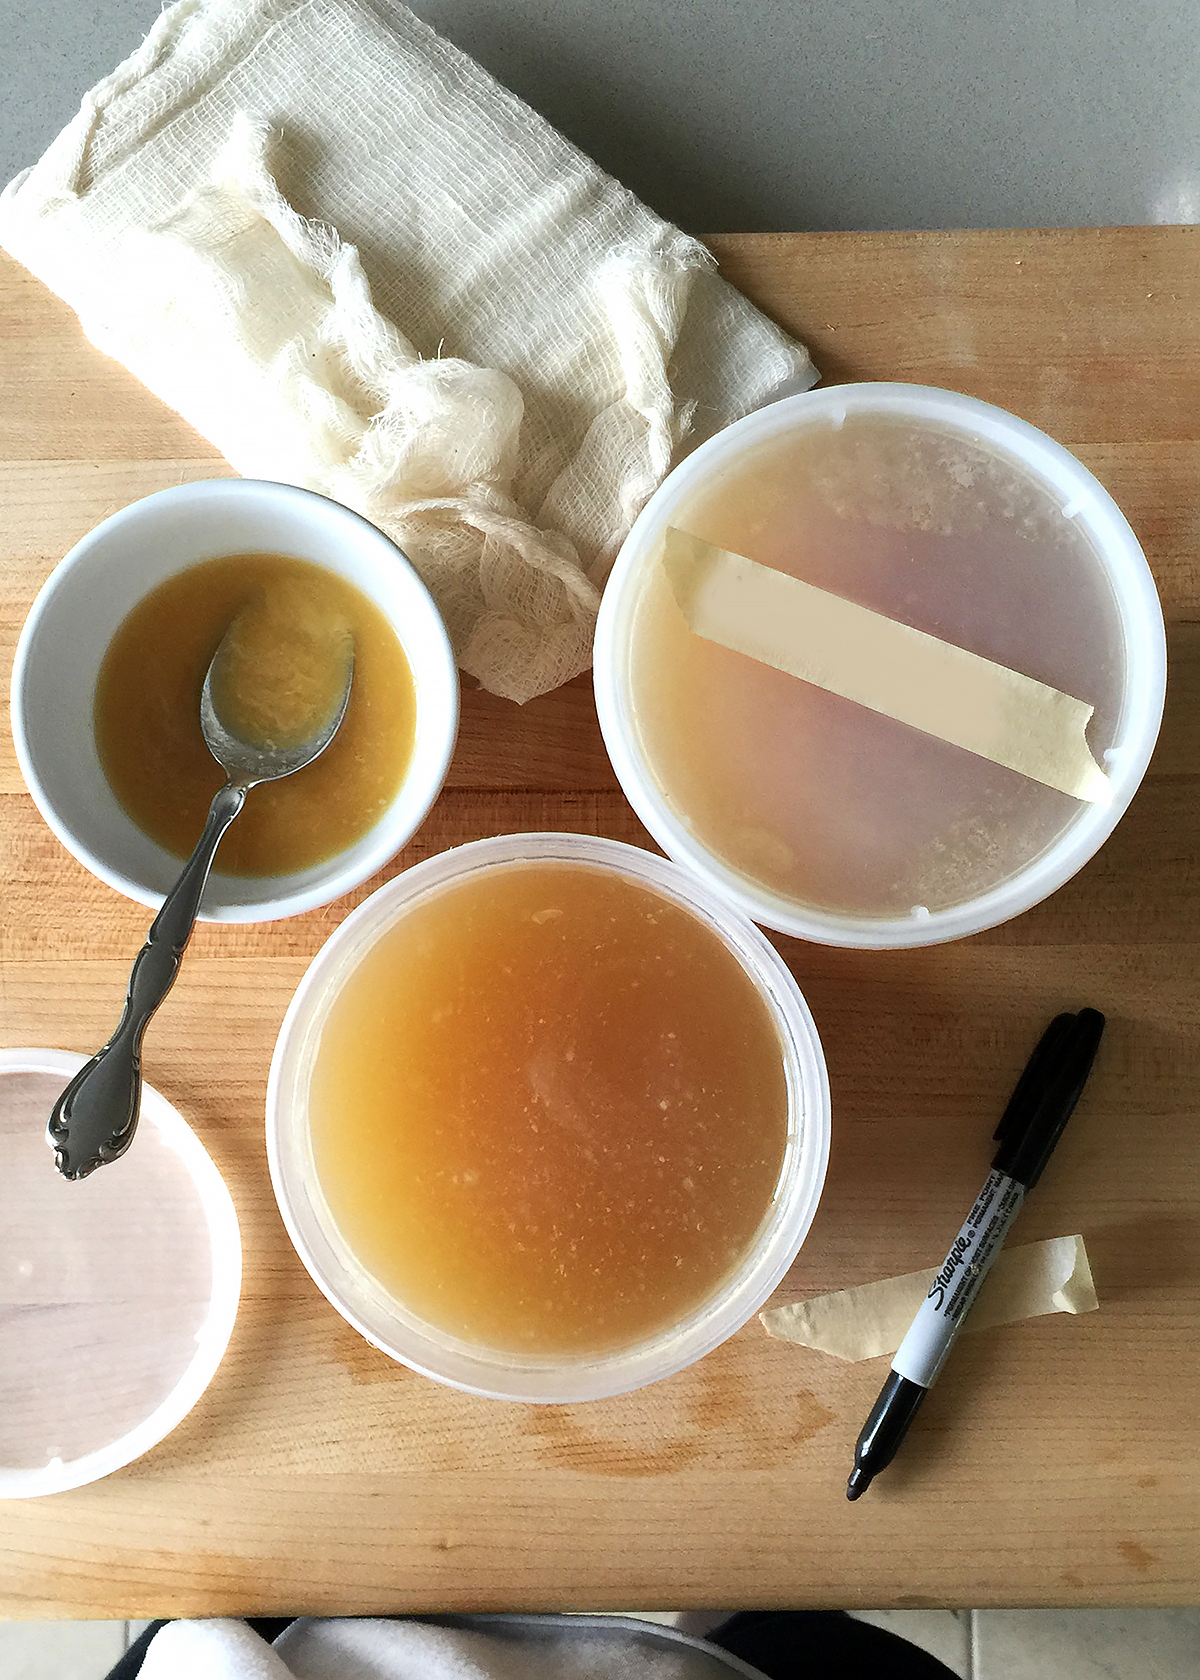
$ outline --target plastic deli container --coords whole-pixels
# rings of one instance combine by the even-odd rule
[[[471,843],[423,861],[379,889],[343,922],[317,955],[300,984],[283,1023],[270,1072],[267,1103],[268,1156],[274,1189],[289,1234],[311,1276],[340,1313],[373,1345],[416,1370],[471,1393],[509,1400],[541,1402],[580,1401],[620,1393],[668,1376],[701,1357],[738,1329],[765,1301],[790,1267],[815,1214],[826,1170],[830,1122],[828,1080],[815,1025],[792,975],[758,928],[692,874],[642,850],[607,840],[568,834],[521,834]],[[400,927],[412,909],[459,882],[534,862],[552,862],[611,872],[644,886],[691,914],[718,936],[757,988],[777,1031],[787,1080],[787,1135],[783,1162],[771,1203],[749,1251],[706,1301],[685,1319],[650,1339],[598,1355],[518,1355],[459,1340],[420,1318],[375,1278],[357,1258],[330,1211],[316,1168],[309,1119],[309,1094],[322,1031],[342,988],[381,937]]]
[[[1026,911],[1074,876],[1109,836],[1140,784],[1156,740],[1165,691],[1165,639],[1158,595],[1138,542],[1112,499],[1077,459],[1040,431],[995,407],[951,392],[907,385],[862,384],[818,389],[760,410],[709,439],[672,472],[648,503],[620,551],[603,596],[595,644],[594,677],[599,723],[620,783],[642,822],[668,855],[753,920],[777,931],[832,945],[875,948],[928,945],[972,934]],[[1110,781],[1111,799],[1090,804],[1027,783],[1020,775],[725,648],[697,645],[670,596],[660,562],[667,528],[680,528],[1096,705],[1087,740]]]
[[[228,1190],[206,1150],[178,1112],[152,1087],[144,1085],[136,1143],[125,1157],[76,1182],[57,1173],[44,1131],[53,1103],[87,1058],[54,1049],[0,1050],[0,1498],[32,1497],[79,1487],[122,1467],[151,1449],[179,1424],[204,1393],[224,1355],[235,1320],[241,1283],[241,1247],[237,1218]]]

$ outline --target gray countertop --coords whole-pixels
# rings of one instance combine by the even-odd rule
[[[1192,0],[1000,0],[562,0],[419,0],[415,10],[475,57],[662,213],[694,232],[868,228],[1101,225],[1200,221],[1200,7]],[[6,49],[0,59],[0,182],[34,159],[77,108],[81,93],[137,46],[160,8],[154,0],[3,0]]]

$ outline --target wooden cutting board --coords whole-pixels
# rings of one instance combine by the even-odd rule
[[[776,1299],[798,1298],[938,1262],[985,1172],[995,1115],[1043,1024],[1057,1010],[1090,1002],[1109,1014],[1109,1033],[1084,1103],[1017,1227],[1021,1240],[1083,1231],[1102,1303],[1098,1314],[1040,1319],[963,1339],[892,1469],[853,1507],[843,1497],[853,1444],[887,1360],[851,1365],[767,1339],[756,1322],[689,1371],[637,1394],[594,1404],[542,1409],[475,1400],[418,1377],[370,1348],[327,1306],[290,1248],[268,1186],[261,1117],[270,1050],[292,989],[329,930],[385,876],[456,841],[512,830],[559,827],[648,844],[606,762],[586,679],[520,709],[478,692],[465,693],[462,736],[446,791],[416,839],[368,888],[319,912],[260,927],[202,927],[147,1046],[147,1075],[191,1120],[231,1186],[243,1227],[246,1288],[229,1352],[209,1391],[182,1425],[146,1458],[95,1486],[46,1499],[0,1504],[0,1612],[15,1617],[608,1607],[1163,1604],[1200,1600],[1200,1314],[1200,1049],[1196,751],[1200,736],[1200,229],[727,237],[711,241],[729,278],[810,347],[826,379],[910,380],[947,386],[1002,404],[1070,446],[1112,491],[1147,549],[1169,622],[1172,670],[1166,725],[1147,781],[1108,846],[1050,901],[997,931],[928,951],[861,954],[777,941],[812,1005],[827,1051],[836,1111],[829,1181],[812,1234]],[[36,589],[73,540],[117,507],[164,485],[229,471],[206,442],[85,341],[71,313],[8,259],[0,260],[0,618],[5,662]],[[147,914],[95,882],[51,837],[24,791],[6,731],[0,749],[0,1042],[92,1050],[111,1029]]]

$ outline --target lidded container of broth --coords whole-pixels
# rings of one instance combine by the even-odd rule
[[[1142,780],[1158,732],[1165,690],[1165,635],[1156,589],[1138,542],[1112,499],[1074,456],[1033,427],[990,405],[943,390],[868,383],[821,389],[769,405],[708,440],[672,472],[639,516],[616,561],[601,604],[593,664],[597,707],[606,744],[626,796],[663,850],[761,925],[827,944],[873,948],[930,945],[983,930],[1028,909],[1068,880],[1106,840]],[[724,645],[694,615],[671,562],[681,543],[686,558],[721,567],[723,611],[738,614],[745,587],[782,588],[788,613],[796,580],[812,588],[796,608],[802,635],[807,601],[838,614],[864,608],[862,645],[812,633],[803,660],[794,659],[783,618],[764,608],[753,632],[784,668],[749,655],[735,632]],[[1014,691],[993,758],[958,743],[968,709],[943,693],[927,705],[935,733],[906,721],[885,656],[896,634],[923,660],[959,661]],[[1030,714],[1073,720],[1090,779],[1083,797],[1055,764],[1028,775],[1023,740],[1041,726]],[[847,695],[882,690],[881,710]]]

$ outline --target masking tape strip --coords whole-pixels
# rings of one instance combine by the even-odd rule
[[[1012,670],[835,595],[671,527],[665,534],[663,566],[687,624],[697,634],[1082,800],[1102,802],[1112,795],[1108,777],[1092,756],[1084,732],[1095,708]]]
[[[764,1311],[760,1316],[767,1333],[853,1362],[896,1351],[935,1277],[935,1267]],[[1003,1250],[993,1264],[966,1319],[963,1330],[973,1331],[1055,1312],[1078,1314],[1099,1309],[1083,1237],[1075,1234]]]

